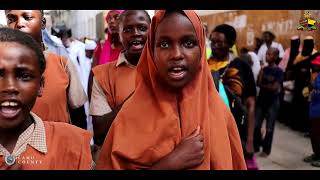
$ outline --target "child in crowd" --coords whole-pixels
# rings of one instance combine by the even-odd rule
[[[145,10],[127,10],[120,15],[119,22],[119,33],[123,48],[123,50],[117,61],[97,66],[92,69],[94,75],[90,107],[90,114],[93,118],[93,122],[95,137],[95,143],[100,146],[101,146],[112,122],[122,105],[129,97],[133,92],[135,88],[136,67],[145,44],[151,20],[148,14]]]
[[[254,147],[256,152],[260,152],[260,146],[264,147],[263,148],[263,153],[260,155],[267,156],[271,153],[272,142],[273,138],[275,123],[277,118],[280,102],[280,97],[281,85],[283,81],[283,71],[276,64],[277,59],[278,61],[279,55],[279,49],[270,47],[266,53],[266,60],[269,66],[264,67],[260,72],[257,83],[260,88],[260,91],[257,99],[256,116],[256,120],[254,142]],[[262,122],[266,117],[266,134],[264,139],[262,141],[261,135],[261,131]]]
[[[37,98],[35,105],[33,107],[32,111],[45,121],[53,121],[70,123],[70,116],[68,108],[68,104],[72,109],[76,109],[84,105],[87,99],[87,97],[80,82],[75,65],[64,57],[57,55],[51,52],[47,51],[42,41],[42,32],[41,30],[45,28],[46,21],[43,15],[43,10],[5,10],[8,27],[13,29],[17,29],[32,36],[37,42],[44,52],[47,67],[44,73],[45,82],[42,96]]]
[[[97,169],[246,169],[240,141],[239,133],[232,115],[215,89],[206,59],[205,35],[202,23],[194,11],[171,11],[159,10],[153,17],[147,41],[139,61],[137,68],[135,92],[124,104],[113,122],[102,147],[100,156],[97,165]]]
[[[43,170],[65,170],[92,169],[94,164],[92,160],[90,149],[90,141],[92,136],[89,132],[65,123],[44,121],[34,113],[30,112],[36,101],[37,97],[41,96],[44,89],[44,85],[46,80],[43,73],[45,72],[46,63],[44,55],[38,43],[28,35],[20,31],[7,28],[1,28],[0,31],[0,169]]]

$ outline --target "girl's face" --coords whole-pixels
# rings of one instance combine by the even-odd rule
[[[41,34],[41,29],[45,29],[45,22],[43,19],[41,12],[38,10],[8,10],[7,12],[6,10],[6,15],[8,27],[13,29],[17,29],[30,35],[36,40],[40,40]]]
[[[35,52],[28,48],[23,45],[13,42],[0,42],[0,129],[13,129],[23,125],[26,119],[36,100],[37,96],[41,96],[42,86],[40,67]]]
[[[116,11],[110,11],[108,14],[107,18],[107,22],[109,30],[110,30],[111,34],[118,33],[119,29],[119,21],[120,13]]]
[[[182,88],[188,84],[195,76],[200,69],[200,63],[201,55],[200,48],[197,36],[194,28],[190,20],[185,16],[177,12],[175,12],[166,16],[160,23],[157,28],[155,33],[154,56],[154,61],[157,68],[160,79],[167,85],[171,88],[176,89]]]

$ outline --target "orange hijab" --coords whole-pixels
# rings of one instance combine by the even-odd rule
[[[156,13],[152,20],[151,27],[146,44],[141,56],[137,67],[136,86],[135,92],[132,96],[123,106],[112,125],[107,135],[101,151],[100,157],[97,163],[97,169],[132,169],[149,168],[153,164],[172,151],[182,138],[187,137],[199,124],[204,138],[204,143],[205,159],[203,163],[194,169],[246,169],[239,134],[234,119],[215,89],[206,59],[205,42],[204,30],[200,19],[194,11],[189,10],[183,11],[194,27],[198,38],[201,51],[201,61],[200,69],[196,77],[183,88],[181,92],[181,98],[177,99],[177,93],[172,93],[160,83],[157,77],[157,69],[154,63],[153,56],[153,51],[154,35],[157,27],[165,15],[165,11],[161,10]]]

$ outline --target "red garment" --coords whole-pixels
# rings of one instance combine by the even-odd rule
[[[101,51],[100,57],[99,60],[98,65],[108,63],[117,60],[121,51],[121,49],[117,48],[112,48],[111,35],[109,31],[108,34],[108,38],[105,42]]]
[[[121,51],[121,49],[115,48],[112,47],[111,36],[110,30],[108,30],[107,36],[108,38],[105,42],[102,49],[101,54],[99,53],[100,54],[99,59],[98,65],[108,63],[117,60]],[[111,10],[113,11],[109,11],[106,17],[106,22],[109,16],[110,12],[115,11],[120,14],[125,10]]]
[[[320,65],[320,55],[318,55],[315,59],[310,62],[315,65]]]

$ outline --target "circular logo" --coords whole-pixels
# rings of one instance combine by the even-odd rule
[[[5,158],[5,163],[9,166],[13,165],[15,162],[15,157],[11,155],[7,156]]]

